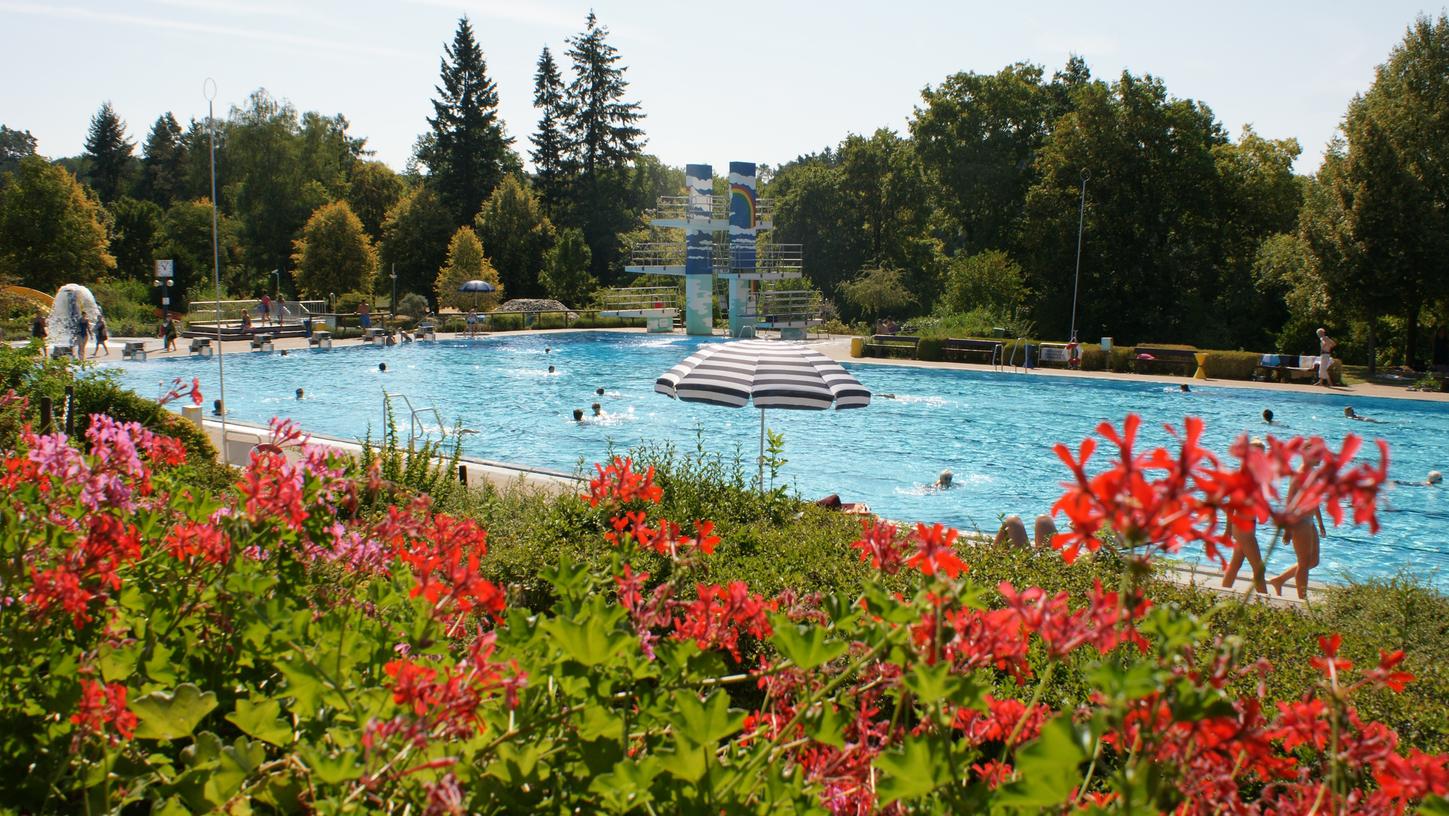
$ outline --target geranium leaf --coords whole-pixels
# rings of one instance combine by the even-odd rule
[[[214,692],[202,692],[195,684],[185,683],[177,687],[174,692],[153,692],[137,699],[129,705],[139,720],[135,736],[142,739],[178,739],[190,736],[200,721],[218,705]]]

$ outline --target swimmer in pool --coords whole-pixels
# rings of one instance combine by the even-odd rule
[[[1431,470],[1427,475],[1425,481],[1416,482],[1412,482],[1400,480],[1393,480],[1393,483],[1398,486],[1437,486],[1441,484],[1443,479],[1442,473],[1437,470]]]
[[[934,486],[936,490],[945,490],[951,488],[954,476],[951,470],[945,469],[939,474]]]
[[[1382,424],[1381,420],[1376,419],[1357,414],[1352,407],[1345,407],[1344,412],[1344,417],[1358,421]]]
[[[1274,420],[1274,412],[1270,409],[1264,409],[1262,416],[1264,422],[1271,425],[1276,424]]]
[[[295,392],[295,398],[298,400],[304,400],[304,388],[297,388]]]

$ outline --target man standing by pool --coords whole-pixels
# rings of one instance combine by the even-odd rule
[[[1317,384],[1332,387],[1330,369],[1332,362],[1332,351],[1336,346],[1336,342],[1327,333],[1325,328],[1320,327],[1316,332],[1320,343],[1320,353],[1318,379]]]

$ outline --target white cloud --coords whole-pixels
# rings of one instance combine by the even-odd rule
[[[243,39],[272,44],[321,50],[343,55],[396,58],[412,58],[419,55],[390,47],[340,42],[302,35],[259,29],[164,18],[150,17],[76,7],[7,2],[0,2],[0,11],[69,20],[109,23],[154,29],[204,34]]]

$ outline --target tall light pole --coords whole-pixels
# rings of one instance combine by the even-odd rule
[[[274,279],[274,299],[280,300],[280,279],[281,269],[274,269],[270,274]]]
[[[214,79],[208,78],[203,83],[203,90],[208,102],[208,116],[207,123],[209,138],[212,216],[213,267],[215,295],[215,324],[217,336],[216,354],[219,380],[218,397],[221,426],[221,457],[224,465],[229,465],[227,442],[222,331],[222,313],[221,309],[222,293],[219,277],[219,248],[215,161],[214,100],[217,93],[217,87]]]
[[[391,264],[392,293],[391,312],[394,318],[396,317],[397,299],[397,276],[395,263]]]
[[[1083,234],[1086,185],[1090,174],[1085,168],[1082,172],[1079,212],[1079,223],[1073,296],[1069,342],[1076,342],[1077,336],[1075,322],[1078,298]]]

